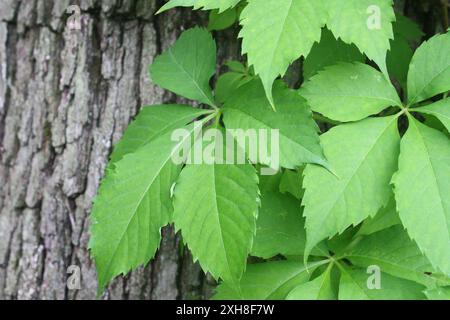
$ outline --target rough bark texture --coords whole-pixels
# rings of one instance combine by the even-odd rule
[[[95,299],[97,286],[95,269],[87,250],[90,208],[112,148],[142,105],[174,101],[175,97],[150,83],[147,70],[154,57],[176,40],[181,31],[196,24],[204,24],[204,14],[187,10],[174,10],[154,18],[154,13],[163,1],[149,0],[0,0],[0,267],[0,299]],[[125,278],[114,281],[103,298],[108,299],[151,299],[204,298],[210,294],[212,281],[204,277],[198,265],[192,264],[189,253],[182,250],[178,238],[173,235],[173,230],[167,228],[157,259],[148,267],[139,269]],[[67,290],[68,267],[72,265],[80,266],[82,278],[81,290]],[[81,9],[81,30],[71,30],[66,9],[76,3]],[[220,57],[232,56],[238,51],[236,47],[219,48]]]

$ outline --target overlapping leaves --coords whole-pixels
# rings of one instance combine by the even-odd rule
[[[184,97],[213,107],[207,110],[178,105],[158,105],[144,108],[115,148],[93,208],[90,247],[97,266],[100,291],[116,276],[148,263],[158,249],[161,229],[172,222],[205,272],[222,282],[215,297],[224,299],[448,299],[450,282],[450,142],[448,132],[450,125],[449,100],[439,96],[450,90],[450,35],[437,35],[423,44],[414,55],[404,48],[422,35],[401,15],[395,24],[393,41],[392,23],[395,19],[391,0],[336,0],[322,1],[294,0],[250,0],[241,15],[243,47],[251,69],[236,61],[229,63],[229,71],[218,78],[215,88],[211,88],[211,79],[216,71],[216,45],[210,33],[200,27],[185,31],[174,45],[156,59],[150,69],[153,82]],[[245,140],[235,136],[235,148],[245,152],[245,163],[193,163],[189,161],[203,135],[202,129],[214,128],[219,133],[227,129],[242,130]],[[279,145],[257,145],[279,151],[280,159],[277,167],[247,146],[248,130],[279,131]],[[306,56],[304,75],[308,80],[298,93],[276,80],[299,56]],[[191,6],[195,9],[214,9],[216,16],[237,5],[239,0],[171,0],[160,11],[177,6]],[[368,287],[367,271],[374,265],[380,267],[383,286],[376,291]],[[388,69],[407,91],[407,100],[403,104],[388,76]],[[320,137],[310,107],[318,118],[333,126]],[[279,172],[273,177],[258,176],[257,172],[268,165]],[[276,261],[246,264],[248,255]],[[217,30],[225,27],[236,18],[237,10],[223,23],[217,20]],[[391,62],[399,59],[399,52],[406,52],[404,64],[399,69]],[[442,123],[440,130],[427,126],[429,116]],[[224,142],[217,138],[205,147],[215,151]],[[364,63],[363,53],[377,64],[381,72]],[[386,56],[391,39],[394,47],[386,65]],[[183,129],[184,135],[174,140],[173,131]],[[183,154],[181,163],[172,161],[175,154]],[[334,56],[323,55],[328,50],[334,50]],[[411,60],[406,81],[406,63]],[[202,140],[199,151],[205,152]]]

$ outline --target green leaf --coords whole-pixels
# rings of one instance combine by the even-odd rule
[[[227,61],[225,64],[232,72],[236,72],[244,74],[248,74],[248,69],[239,61],[234,60],[229,60],[231,61]]]
[[[241,87],[225,104],[223,108],[224,120],[227,129],[241,129],[245,131],[262,129],[269,130],[274,129],[279,131],[279,145],[280,165],[285,168],[294,169],[305,163],[314,163],[327,166],[327,163],[323,156],[321,147],[319,142],[318,129],[312,118],[312,114],[305,102],[297,93],[287,88],[278,81],[274,87],[274,98],[278,108],[277,112],[272,111],[269,104],[265,98],[263,88],[259,80],[254,80]],[[260,162],[266,165],[271,164],[258,156],[258,159],[250,159],[254,162]],[[247,150],[242,139],[238,139],[238,143],[243,149]]]
[[[398,171],[393,178],[398,211],[403,224],[408,231],[410,237],[416,241],[419,247],[425,254],[434,267],[442,271],[450,276],[450,203],[449,199],[450,189],[450,140],[442,133],[426,126],[409,116],[409,128],[402,140]]]
[[[287,170],[283,173],[279,187],[279,191],[284,194],[288,194],[288,193],[292,195],[299,200],[303,197],[304,190],[302,189],[303,173],[303,169],[299,169],[298,171]]]
[[[171,47],[164,53],[156,58],[153,64],[150,68],[151,77],[154,82],[163,88],[192,100],[196,100],[202,103],[214,106],[214,102],[209,82],[211,78],[215,73],[216,67],[216,45],[210,34],[207,30],[199,28],[195,28],[184,32],[172,47]]]
[[[308,79],[319,71],[329,66],[334,65],[340,62],[365,62],[365,57],[354,45],[350,45],[336,39],[328,29],[323,29],[320,42],[314,44],[309,55],[305,59],[303,67],[304,73],[304,78]]]
[[[438,288],[427,290],[426,289],[425,294],[429,300],[450,300],[450,287],[442,287]]]
[[[339,300],[422,300],[426,298],[423,293],[424,287],[414,282],[397,278],[381,272],[381,289],[369,289],[367,281],[371,275],[360,269],[351,269],[347,268],[342,270],[339,292]]]
[[[326,7],[328,10],[328,17],[327,26],[333,33],[336,38],[340,38],[345,42],[354,44],[373,61],[375,61],[387,78],[386,57],[387,52],[390,48],[390,39],[393,39],[392,22],[396,20],[392,0],[328,0]]]
[[[318,166],[308,165],[305,170],[303,187],[306,191],[302,202],[305,207],[304,215],[306,219],[307,239],[306,253],[309,253],[312,248],[323,239],[345,231],[349,226],[358,224],[365,219],[376,214],[380,208],[386,205],[392,192],[389,184],[392,174],[396,171],[400,137],[397,128],[397,116],[382,118],[372,118],[360,122],[347,124],[335,127],[321,137],[325,154],[335,172],[336,176]]]
[[[307,99],[312,110],[322,114],[331,119],[339,121],[354,121],[363,119],[369,116],[380,112],[390,106],[400,106],[401,102],[394,88],[391,83],[387,81],[381,73],[369,66],[359,63],[341,63],[341,64],[325,68],[325,70],[312,77],[300,90],[300,94]]]
[[[196,118],[206,114],[211,110],[205,110],[188,106],[176,105],[156,105],[152,106],[144,107],[139,113],[136,119],[130,124],[120,142],[114,147],[114,151],[111,156],[111,163],[114,163],[122,159],[124,155],[135,152],[141,147],[158,137],[186,125]]]
[[[346,253],[345,257],[351,261],[355,265],[362,267],[368,267],[372,265],[377,265],[384,273],[388,273],[394,276],[423,284],[430,287],[436,281],[424,273],[434,271],[429,262],[423,255],[417,246],[408,236],[402,226],[398,225],[365,237]]]
[[[379,212],[372,218],[370,217],[366,220],[364,222],[358,232],[358,235],[369,235],[374,233],[391,227],[398,224],[401,224],[401,221],[397,212],[396,204],[394,195],[392,195],[388,203],[385,207],[381,208]]]
[[[223,103],[233,96],[234,93],[243,85],[247,83],[253,79],[248,75],[236,72],[228,72],[220,76],[216,84],[215,93],[216,100],[220,103]]]
[[[178,6],[185,7],[194,7],[194,9],[199,9],[208,10],[217,9],[221,12],[233,7],[237,5],[241,0],[170,0],[162,7],[161,7],[157,13],[158,14]]]
[[[396,13],[396,20],[393,24],[393,29],[395,37],[400,37],[409,42],[419,42],[424,35],[418,24],[409,18],[401,14]]]
[[[391,49],[388,53],[387,58],[387,64],[388,70],[390,75],[397,80],[404,90],[407,86],[407,76],[409,68],[410,63],[414,53],[407,41],[400,37],[396,36],[395,40],[391,41]]]
[[[236,284],[240,279],[245,269],[247,257],[251,249],[256,228],[256,220],[258,208],[258,179],[254,167],[250,165],[191,164],[187,166],[181,173],[175,189],[174,204],[174,218],[176,229],[181,231],[184,241],[190,249],[195,260],[198,260],[204,271],[211,273],[214,278],[220,278],[231,284]]]
[[[326,271],[321,275],[315,279],[307,283],[301,284],[292,290],[288,295],[286,299],[289,300],[336,300],[337,298],[336,294],[333,289],[331,278],[331,272],[333,264],[330,264]]]
[[[226,29],[231,26],[235,23],[238,17],[237,9],[233,8],[225,11],[221,13],[220,14],[218,10],[214,10],[210,12],[209,18],[208,29],[209,31],[222,30]]]
[[[245,273],[240,282],[241,294],[231,287],[224,283],[218,286],[215,295],[212,299],[219,300],[235,300],[239,299],[248,300],[280,300],[285,299],[289,292],[299,285],[308,281],[310,277],[310,273],[314,271],[319,266],[327,263],[329,261],[326,260],[322,261],[310,263],[306,267],[302,262],[284,261],[268,262],[248,265]]]
[[[261,199],[261,206],[258,217],[257,224],[257,230],[251,255],[254,256],[268,259],[280,254],[285,256],[294,255],[303,255],[306,239],[306,233],[304,227],[304,219],[301,214],[301,203],[290,195],[285,195],[275,192],[263,192]]]
[[[450,98],[446,98],[448,99],[445,99],[429,105],[415,109],[413,110],[415,111],[426,114],[432,115],[439,119],[449,132],[450,132]]]
[[[407,76],[410,63],[414,53],[411,47],[411,43],[419,42],[424,34],[420,29],[417,24],[408,18],[398,13],[396,15],[397,20],[393,23],[394,38],[391,42],[391,49],[387,55],[387,65],[389,74],[397,80],[402,87],[405,91],[407,87]]]
[[[91,219],[92,219],[90,249],[96,263],[99,283],[99,293],[103,290],[109,281],[117,275],[124,274],[137,267],[146,264],[154,255],[160,243],[160,229],[169,223],[171,214],[173,210],[170,197],[170,188],[178,176],[181,167],[174,164],[171,156],[182,147],[183,142],[178,143],[171,141],[171,131],[146,144],[134,153],[126,155],[123,159],[114,164],[114,170],[109,170],[101,185],[92,210]],[[191,135],[194,131],[194,125],[188,127]]]
[[[273,107],[274,103],[272,95],[272,84],[279,75],[283,76],[291,63],[299,57],[308,55],[314,42],[320,41],[321,29],[325,24],[326,14],[322,0],[250,0],[246,8],[242,11],[241,18],[242,30],[239,36],[243,38],[242,53],[248,55],[249,65],[253,65],[256,73],[262,80],[267,97]]]
[[[416,51],[412,59],[408,76],[408,102],[410,106],[439,94],[450,90],[450,33],[438,35],[423,43]]]

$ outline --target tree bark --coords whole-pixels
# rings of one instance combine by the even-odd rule
[[[175,101],[184,102],[152,84],[148,75],[148,67],[156,56],[176,40],[181,31],[205,21],[204,13],[194,12],[188,9],[174,10],[158,16],[153,15],[163,1],[151,0],[1,0],[0,5],[0,291],[0,299],[95,299],[97,286],[95,267],[87,249],[89,237],[89,214],[111,150],[141,106]],[[102,298],[107,299],[195,299],[209,297],[214,282],[203,275],[198,265],[192,263],[189,252],[185,250],[171,228],[165,228],[161,248],[156,259],[151,264],[114,281]],[[69,290],[66,284],[69,275],[68,268],[73,265],[81,267],[81,290]],[[73,3],[81,8],[81,30],[71,30],[66,10]],[[219,47],[220,58],[236,55],[238,47]]]

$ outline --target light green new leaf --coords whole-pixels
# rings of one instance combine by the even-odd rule
[[[286,299],[289,300],[336,300],[337,298],[336,294],[333,289],[331,278],[331,273],[333,265],[331,263],[326,271],[321,275],[315,279],[307,283],[301,284],[292,290],[288,295]]]
[[[392,22],[396,20],[392,0],[327,0],[326,5],[329,17],[327,23],[327,27],[332,31],[336,38],[340,38],[345,42],[354,44],[373,61],[375,61],[387,78],[386,55],[390,47],[390,39],[393,39],[393,35]]]
[[[170,0],[162,7],[158,10],[157,14],[158,14],[178,6],[183,7],[194,7],[194,9],[199,9],[208,10],[217,9],[221,12],[233,7],[237,5],[241,0]]]
[[[267,97],[273,107],[274,103],[272,96],[272,84],[279,75],[283,76],[291,63],[299,57],[308,55],[314,42],[320,41],[321,29],[325,24],[326,14],[322,0],[250,0],[247,6],[243,11],[241,15],[242,30],[239,36],[243,38],[242,53],[248,55],[249,65],[253,65],[256,73],[262,80]]]
[[[344,255],[348,259],[355,265],[362,267],[368,267],[372,265],[378,265],[384,273],[388,273],[394,276],[423,284],[430,287],[436,281],[424,273],[434,271],[429,262],[421,252],[417,246],[408,236],[402,226],[398,225],[365,237],[360,241]]]
[[[252,256],[268,259],[280,254],[285,256],[294,255],[303,255],[306,241],[306,232],[304,228],[304,219],[301,214],[301,203],[296,199],[289,195],[284,195],[278,192],[263,192],[261,198],[261,206],[258,217],[256,235],[251,253]]]
[[[117,275],[124,274],[137,267],[146,264],[154,255],[160,243],[160,229],[168,223],[173,210],[170,197],[170,188],[178,176],[181,167],[174,164],[172,157],[183,145],[185,141],[171,142],[171,131],[140,148],[137,152],[127,155],[114,165],[114,169],[109,171],[104,179],[94,202],[91,218],[92,219],[90,249],[96,263],[99,283],[99,292],[101,292],[110,280]],[[188,127],[192,135],[194,131],[194,125]],[[188,134],[185,139],[191,138]]]
[[[442,300],[440,301],[446,300],[450,300],[450,287],[439,287],[439,288],[427,290],[426,289],[425,294],[429,300]]]
[[[289,292],[299,285],[308,281],[312,272],[318,267],[329,262],[325,260],[323,261],[309,263],[306,267],[302,262],[284,261],[268,262],[248,265],[245,273],[240,282],[241,294],[225,283],[223,283],[217,287],[215,296],[212,299],[219,300],[236,300],[240,299],[247,300],[281,300],[285,299]]]
[[[446,98],[448,99],[445,99],[429,105],[415,109],[413,110],[419,112],[426,114],[432,115],[438,118],[450,133],[450,98]]]
[[[353,45],[346,44],[340,40],[336,40],[332,33],[327,29],[323,29],[320,42],[314,44],[309,55],[305,59],[303,66],[304,74],[304,78],[308,79],[319,71],[328,66],[334,65],[340,62],[364,62],[366,57]]]
[[[398,172],[393,179],[395,190],[398,211],[403,224],[408,231],[410,237],[416,241],[419,247],[425,254],[434,267],[442,271],[447,275],[450,275],[450,152],[450,141],[445,134],[422,124],[410,116],[409,128],[402,140]]]
[[[121,140],[114,148],[111,158],[111,163],[114,163],[122,159],[124,155],[135,152],[141,147],[158,137],[166,133],[185,126],[196,118],[212,111],[197,108],[193,108],[189,106],[175,105],[156,105],[152,106],[144,107],[139,113],[136,119],[130,124]]]
[[[339,300],[422,300],[426,298],[423,293],[424,287],[414,282],[394,277],[384,273],[380,273],[381,279],[381,289],[369,289],[368,284],[372,284],[370,278],[376,275],[366,273],[365,270],[359,269],[352,269],[346,268],[340,270],[342,271],[339,292]]]
[[[252,165],[191,164],[187,166],[182,172],[176,185],[174,199],[174,221],[177,230],[181,230],[183,240],[190,249],[195,260],[198,260],[204,271],[211,273],[215,279],[220,278],[231,284],[236,284],[240,279],[245,269],[247,257],[251,249],[256,228],[256,220],[258,208],[258,178]]]
[[[214,102],[209,82],[211,78],[215,73],[216,65],[216,45],[211,35],[207,30],[199,28],[194,28],[184,32],[172,47],[156,58],[150,69],[151,78],[155,83],[164,88],[189,99],[214,106]]]
[[[305,163],[314,163],[327,166],[319,141],[317,124],[312,120],[312,113],[304,100],[294,91],[289,89],[279,82],[274,85],[274,98],[278,109],[276,113],[272,111],[268,102],[264,97],[264,91],[261,82],[257,79],[244,85],[235,92],[232,98],[227,101],[223,107],[224,121],[227,129],[256,130],[263,129],[267,130],[269,142],[275,137],[272,129],[279,131],[279,158],[281,167],[294,169]],[[257,156],[257,159],[251,158],[252,162],[259,162],[266,165],[271,165],[270,160]],[[242,139],[236,139],[242,149],[248,150],[248,144]],[[266,150],[275,157],[274,150],[270,153],[271,147]]]
[[[354,121],[363,119],[369,116],[380,112],[390,106],[400,106],[401,102],[392,84],[378,71],[367,65],[359,63],[343,63],[326,68],[311,78],[299,91],[302,96],[306,98],[313,111],[320,113],[331,119],[339,121]]]
[[[430,98],[436,95],[450,90],[450,33],[438,35],[423,43],[416,51],[412,59],[408,76],[408,103],[412,105]]]
[[[304,214],[306,218],[307,240],[306,252],[309,253],[311,249],[322,240],[342,232],[350,226],[358,224],[368,217],[375,215],[379,209],[387,205],[392,192],[389,183],[393,174],[397,168],[397,163],[400,137],[397,129],[397,116],[382,118],[372,118],[360,122],[347,124],[335,127],[321,137],[325,154],[331,166],[336,171],[336,176],[318,166],[308,165],[305,170],[303,187],[306,191],[303,200],[305,208]]]

